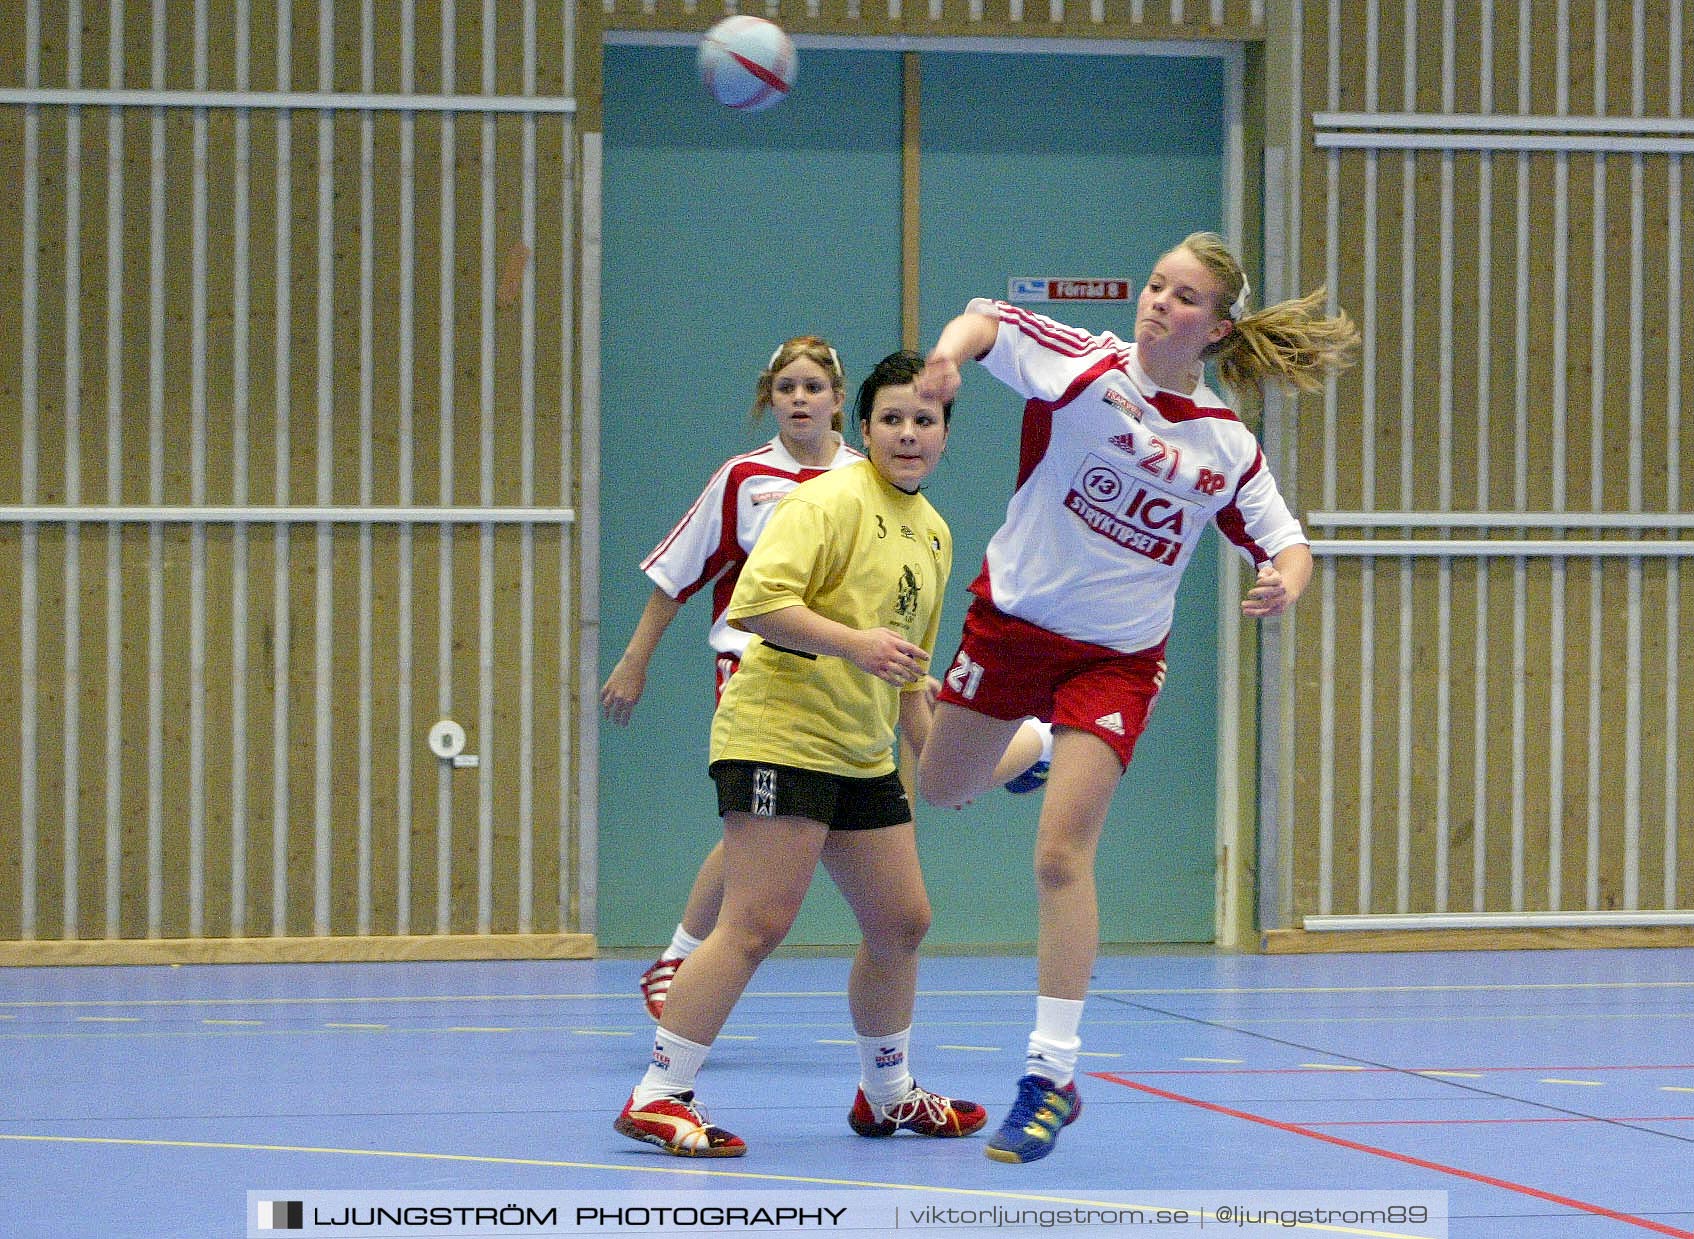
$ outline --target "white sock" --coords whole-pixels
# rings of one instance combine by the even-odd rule
[[[1026,1055],[1025,1073],[1044,1076],[1060,1087],[1069,1084],[1073,1078],[1081,1042],[1077,1034],[1084,1004],[1082,1000],[1068,1000],[1038,995],[1036,1026],[1029,1039]]]
[[[632,1093],[638,1107],[664,1096],[675,1096],[693,1089],[695,1079],[711,1047],[693,1042],[668,1031],[661,1026],[656,1032],[650,1064],[645,1075]]]
[[[1053,725],[1049,722],[1038,719],[1032,718],[1026,723],[1041,733],[1042,737],[1042,747],[1039,760],[1050,763],[1053,755],[1054,740]]]
[[[878,1106],[891,1104],[903,1098],[912,1086],[913,1080],[907,1063],[910,1033],[909,1028],[885,1037],[857,1037],[861,1066],[861,1086],[868,1101]]]
[[[668,958],[686,958],[702,944],[702,940],[694,937],[679,923],[676,928],[669,947],[663,954]]]

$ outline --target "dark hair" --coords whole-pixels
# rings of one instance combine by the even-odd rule
[[[858,417],[862,425],[870,420],[878,391],[886,387],[914,384],[925,365],[924,357],[912,350],[902,349],[886,356],[874,366],[859,387],[855,403]],[[950,425],[953,401],[949,400],[943,405],[944,425]]]

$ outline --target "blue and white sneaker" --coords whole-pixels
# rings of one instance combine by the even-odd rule
[[[1005,789],[1012,794],[1025,794],[1039,790],[1046,785],[1050,769],[1050,761],[1040,760],[1023,772],[1004,784]]]
[[[1041,752],[1036,762],[1023,772],[1004,784],[1005,789],[1012,794],[1025,794],[1044,788],[1048,778],[1053,751],[1053,733],[1051,724],[1032,718],[1028,723],[1042,732],[1043,740]]]
[[[1052,1152],[1060,1129],[1072,1123],[1080,1114],[1082,1103],[1074,1081],[1060,1088],[1047,1078],[1036,1075],[1024,1075],[1018,1082],[1018,1096],[1002,1124],[988,1142],[985,1151],[988,1158],[1009,1163],[1025,1163],[1041,1159]]]

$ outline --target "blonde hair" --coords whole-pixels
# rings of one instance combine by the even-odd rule
[[[1196,232],[1184,239],[1177,248],[1188,250],[1218,282],[1217,314],[1234,322],[1234,329],[1202,354],[1216,362],[1221,381],[1234,392],[1247,391],[1272,380],[1306,393],[1322,389],[1324,378],[1353,364],[1360,333],[1345,311],[1332,316],[1321,313],[1328,294],[1323,286],[1299,298],[1286,300],[1253,312],[1244,307],[1249,290],[1244,270],[1218,233]]]
[[[843,406],[832,415],[832,430],[841,431],[844,425],[845,377],[838,352],[822,338],[814,335],[802,335],[787,340],[776,348],[757,380],[751,416],[755,422],[772,405],[773,383],[775,374],[802,357],[814,361],[829,375],[833,391],[843,397]]]

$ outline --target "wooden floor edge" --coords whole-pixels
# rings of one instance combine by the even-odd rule
[[[1579,948],[1694,947],[1694,927],[1682,926],[1591,927],[1412,930],[1338,930],[1334,931],[1270,930],[1261,934],[1261,950],[1266,954],[1551,949]]]
[[[110,940],[45,940],[0,942],[0,966],[130,965],[262,963],[589,959],[596,954],[595,936],[588,934],[497,934],[330,937]]]

